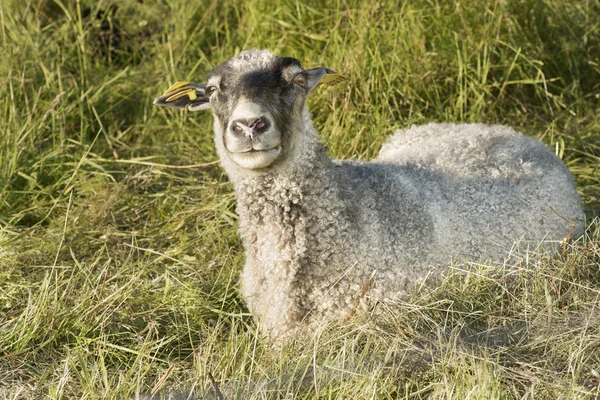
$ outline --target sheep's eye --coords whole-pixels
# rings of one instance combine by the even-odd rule
[[[293,82],[298,85],[302,87],[304,87],[306,83],[306,79],[304,75],[305,74],[299,73],[294,77]]]
[[[206,95],[209,96],[210,96],[215,92],[216,88],[215,86],[208,86],[205,91],[206,91]]]

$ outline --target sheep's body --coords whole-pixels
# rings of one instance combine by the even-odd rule
[[[328,317],[346,317],[364,288],[368,287],[367,297],[376,300],[394,299],[404,294],[412,284],[444,271],[453,261],[480,260],[502,261],[510,252],[515,242],[553,247],[570,233],[580,235],[583,225],[583,214],[572,176],[560,160],[540,143],[502,126],[434,124],[398,132],[384,145],[378,158],[372,163],[329,160],[312,124],[305,99],[331,70],[321,67],[304,70],[297,59],[277,56],[267,51],[250,50],[210,71],[206,84],[177,83],[154,102],[159,105],[194,110],[214,108],[215,142],[222,164],[234,186],[238,198],[239,230],[245,247],[246,261],[242,278],[243,297],[262,329],[278,340],[286,339],[299,325]],[[574,222],[574,231],[567,221]]]
[[[241,235],[245,246],[247,259],[242,278],[243,293],[246,303],[265,329],[278,337],[286,337],[301,323],[325,316],[342,317],[347,316],[373,271],[377,271],[367,295],[370,299],[387,300],[403,295],[410,286],[431,274],[443,272],[452,261],[490,259],[499,262],[508,255],[515,241],[530,242],[537,247],[543,239],[546,247],[553,247],[570,233],[572,227],[553,212],[550,207],[566,219],[576,222],[576,234],[581,232],[583,215],[571,174],[557,157],[542,145],[502,126],[431,124],[426,126],[398,132],[382,149],[380,156],[372,163],[349,161],[330,161],[316,139],[306,142],[307,150],[293,168],[236,182]]]

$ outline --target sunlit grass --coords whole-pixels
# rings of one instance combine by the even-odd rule
[[[594,1],[540,1],[450,2],[283,1],[273,5],[260,1],[22,1],[10,0],[0,3],[0,287],[0,398],[122,398],[161,392],[242,398],[539,399],[598,398],[600,381],[591,371],[600,369],[600,127],[600,9]],[[262,340],[237,291],[244,254],[236,230],[235,199],[212,146],[211,114],[179,112],[153,107],[152,100],[176,80],[203,80],[208,70],[242,50],[253,46],[300,58],[306,67],[327,66],[349,77],[346,84],[317,91],[309,101],[315,123],[333,158],[374,158],[382,142],[397,128],[434,121],[485,122],[507,124],[551,146],[575,175],[588,217],[588,234],[560,254],[523,259],[511,268],[493,268],[483,265],[456,265],[439,287],[421,288],[404,301],[340,323],[329,322],[279,350]]]

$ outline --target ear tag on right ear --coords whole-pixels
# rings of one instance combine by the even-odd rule
[[[323,84],[330,85],[328,86],[333,86],[346,80],[347,80],[347,78],[340,74],[336,73],[327,73],[322,79],[320,83]]]
[[[188,96],[191,101],[196,100],[197,98],[196,90],[194,89],[188,89],[177,93],[176,93],[166,99],[165,102],[172,102],[176,100],[185,96]]]
[[[168,97],[164,101],[165,103],[169,103],[179,99],[183,97],[188,96],[191,101],[196,100],[197,96],[196,89],[189,86],[191,82],[175,82],[160,98]]]
[[[179,81],[181,82],[177,82],[170,87],[162,96],[172,95],[180,91],[177,89],[180,89],[191,83],[192,82]]]

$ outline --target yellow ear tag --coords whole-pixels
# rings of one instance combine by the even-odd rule
[[[192,99],[192,101],[197,99],[196,90],[196,89],[191,88],[193,89],[188,89],[175,94],[169,97],[164,101],[167,102],[171,102],[176,100],[185,96],[188,96],[191,101]]]
[[[341,75],[336,73],[331,73],[333,74],[327,74],[322,78],[321,83],[322,84],[326,84],[330,86],[333,86],[346,80],[347,80],[347,78]]]
[[[177,89],[179,89],[191,83],[189,82],[177,82],[171,86],[163,95],[164,96],[171,94],[173,94],[179,90]]]

